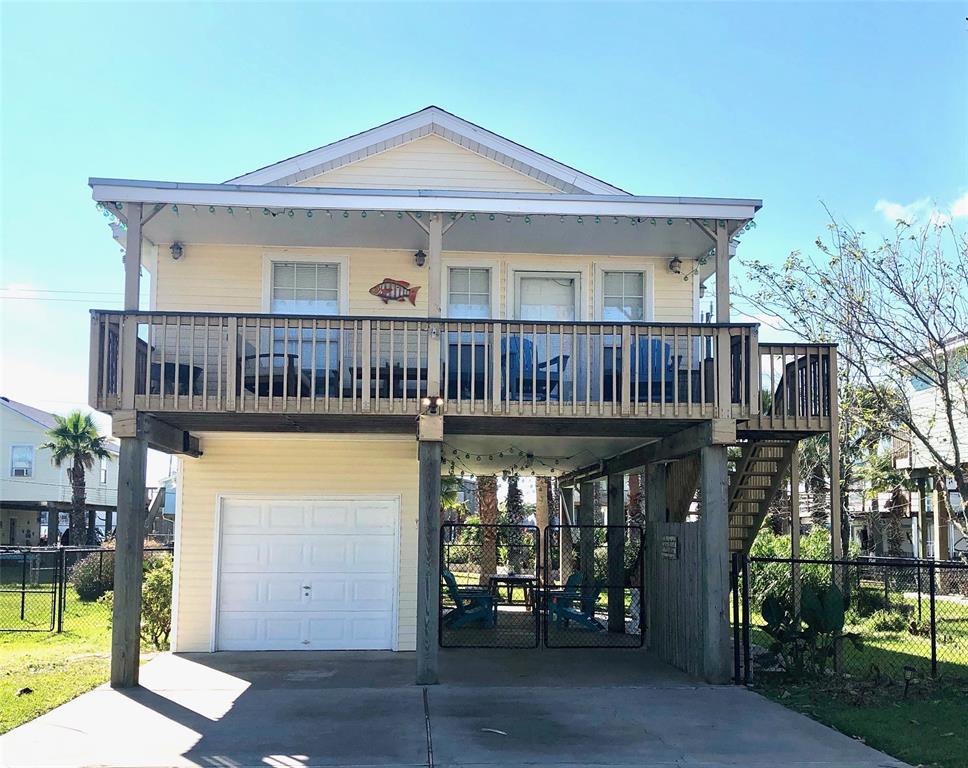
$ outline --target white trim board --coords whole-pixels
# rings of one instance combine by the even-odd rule
[[[644,317],[643,322],[653,322],[655,315],[655,273],[658,260],[641,261],[624,259],[619,263],[612,262],[610,263],[594,262],[593,266],[595,271],[593,313],[593,320],[602,320],[604,307],[604,272],[643,272],[645,276]]]
[[[564,192],[585,192],[595,194],[626,194],[623,190],[579,171],[435,106],[431,106],[376,127],[234,178],[225,183],[242,184],[293,184],[430,135],[435,135],[511,169]]]
[[[265,251],[262,256],[262,293],[261,300],[262,312],[267,313],[271,312],[271,285],[272,265],[276,262],[295,262],[319,264],[336,264],[339,269],[338,302],[340,315],[349,315],[349,264],[350,260],[348,255],[334,255],[302,250],[298,251]]]

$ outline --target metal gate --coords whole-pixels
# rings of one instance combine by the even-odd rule
[[[545,646],[551,648],[638,648],[644,644],[643,590],[644,570],[642,529],[636,525],[547,526],[544,533],[543,632]]]
[[[442,647],[488,648],[535,648],[539,645],[540,537],[538,527],[526,525],[448,524],[441,527],[440,552],[441,583],[439,613],[439,642]]]
[[[57,550],[1,550],[0,555],[0,631],[31,632],[54,632],[60,612],[63,560]]]
[[[641,648],[644,639],[642,529],[637,526],[547,526],[542,534],[536,526],[461,524],[443,524],[440,539],[440,565],[439,642],[442,647],[488,648],[537,648],[543,636],[545,647]]]

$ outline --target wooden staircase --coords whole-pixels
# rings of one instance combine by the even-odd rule
[[[735,472],[731,475],[728,493],[729,503],[729,523],[730,551],[747,554],[790,467],[796,444],[796,440],[762,439],[748,442],[742,445],[742,454],[736,463]]]

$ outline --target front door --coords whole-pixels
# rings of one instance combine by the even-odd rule
[[[571,272],[515,272],[515,319],[529,321],[546,321],[550,323],[574,322],[579,319],[580,274]],[[558,383],[552,386],[547,394],[548,399],[571,398],[575,372],[580,369],[580,361],[576,359],[566,360],[572,350],[577,352],[581,346],[578,338],[566,332],[562,335],[552,326],[543,328],[539,325],[534,329],[533,339],[536,362],[550,361],[558,357],[558,366],[552,368],[552,376],[557,375]]]

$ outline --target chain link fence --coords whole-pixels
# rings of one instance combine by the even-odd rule
[[[546,647],[641,647],[644,639],[643,605],[644,561],[642,555],[642,530],[636,526],[566,526],[547,526],[544,535],[545,547],[543,604],[542,617]]]
[[[49,632],[75,631],[93,634],[107,631],[110,625],[111,605],[107,595],[114,590],[114,550],[109,548],[79,547],[75,548],[0,548],[0,632]],[[174,548],[150,546],[144,549],[145,567],[150,567],[157,558],[170,557]]]
[[[887,678],[899,680],[945,676],[968,680],[968,564],[961,562],[882,558],[863,558],[843,561],[736,556],[733,562],[732,620],[734,641],[734,664],[738,682],[749,682],[755,674],[796,674],[831,671],[874,681]]]

